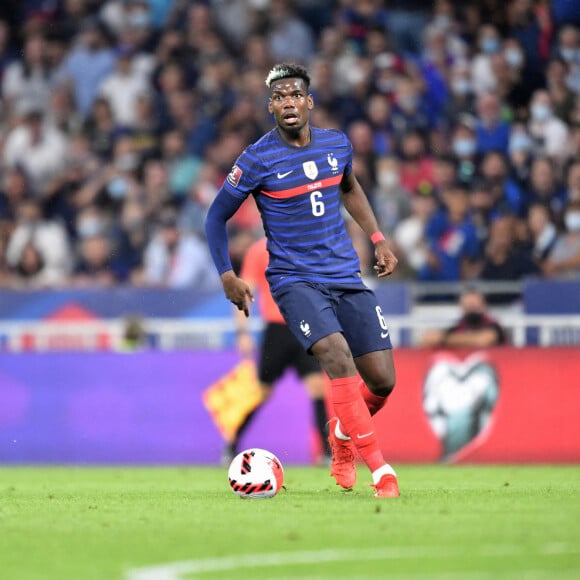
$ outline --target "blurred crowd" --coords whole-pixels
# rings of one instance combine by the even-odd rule
[[[354,169],[386,233],[392,236],[400,262],[398,277],[423,281],[520,280],[526,277],[580,277],[580,11],[575,0],[404,0],[3,0],[0,6],[0,288],[105,287],[115,285],[208,289],[219,287],[202,230],[206,211],[241,150],[274,126],[267,112],[265,77],[275,61],[300,62],[310,68],[314,100],[313,125],[344,129],[354,145]],[[236,265],[252,241],[262,235],[261,222],[251,199],[231,222],[231,252]],[[372,248],[355,224],[348,223],[366,274],[372,270]]]

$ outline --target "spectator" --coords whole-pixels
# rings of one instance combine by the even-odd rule
[[[555,224],[552,219],[551,213],[549,209],[545,204],[536,202],[529,207],[527,223],[530,231],[533,245],[532,255],[535,262],[542,267],[554,246],[558,237],[558,231]]]
[[[516,220],[513,215],[506,214],[494,220],[491,225],[489,238],[485,246],[484,257],[479,275],[480,280],[493,281],[518,281],[528,277],[537,275],[541,272],[532,257],[532,248],[527,244],[517,240]],[[506,295],[501,297],[502,301],[510,298]]]
[[[111,239],[107,236],[101,233],[95,233],[95,234],[83,236],[78,243],[78,250],[77,263],[72,276],[72,284],[77,287],[106,288],[115,285],[118,281],[114,271],[112,262],[113,248]]]
[[[268,29],[267,38],[271,56],[275,60],[294,60],[300,62],[308,62],[313,55],[315,47],[313,33],[306,23],[297,16],[292,0],[271,0],[268,9]]]
[[[374,210],[382,230],[385,231],[392,231],[402,219],[410,213],[412,196],[410,191],[402,187],[400,181],[399,162],[394,156],[377,158],[376,169],[377,186],[373,193]]]
[[[427,224],[425,232],[426,239],[429,249],[427,262],[419,272],[419,279],[423,281],[455,281],[471,278],[473,269],[480,256],[476,228],[469,214],[469,200],[467,188],[462,183],[456,183],[445,190],[442,195],[443,208],[437,211],[431,218]]]
[[[566,201],[566,191],[559,181],[554,163],[547,157],[538,157],[532,162],[530,170],[530,178],[526,193],[527,203],[530,204],[536,202],[542,203],[549,208],[557,223],[562,223],[562,217],[563,211]]]
[[[21,272],[21,276],[26,279],[36,287],[63,287],[68,281],[72,266],[72,255],[65,228],[58,222],[43,219],[40,203],[32,199],[26,199],[18,205],[16,226],[8,241],[6,252],[6,259],[9,266],[13,268],[24,268]]]
[[[42,110],[35,103],[21,102],[18,107],[24,121],[7,134],[3,152],[4,162],[8,167],[21,167],[25,172],[35,190],[40,191],[45,187],[47,182],[59,174],[65,167],[66,146],[67,144],[65,135],[57,129],[46,124]]]
[[[566,123],[570,122],[575,103],[575,95],[568,85],[567,80],[569,66],[567,62],[560,58],[552,58],[547,65],[546,76],[548,92],[553,106],[553,111],[557,118]]]
[[[534,150],[536,155],[546,155],[552,157],[561,164],[568,158],[569,152],[569,145],[568,141],[569,137],[567,126],[564,122],[554,115],[553,106],[549,92],[545,90],[537,90],[533,94],[530,104],[530,119],[528,125],[528,129],[531,136],[534,141]]]
[[[566,82],[570,89],[578,93],[580,92],[580,28],[569,23],[566,23],[559,29],[556,44],[555,53],[567,63],[569,67],[568,76],[567,74]]]
[[[510,177],[508,171],[508,163],[507,158],[504,154],[491,150],[481,159],[479,175],[489,183],[494,201],[494,206],[505,213],[512,213],[520,217],[524,215],[526,206],[526,199],[524,193],[520,188],[517,182]]]
[[[432,348],[488,348],[507,344],[506,332],[501,325],[489,312],[487,302],[483,293],[474,288],[468,288],[461,294],[460,301],[461,316],[455,324],[444,330],[433,330],[425,332],[420,339],[420,346]]]
[[[507,154],[510,129],[510,124],[502,119],[501,108],[501,103],[497,95],[493,93],[486,93],[479,96],[477,102],[477,112],[478,116],[475,127],[478,154],[482,155],[492,150],[499,151]]]
[[[473,125],[470,121],[463,119],[453,128],[451,136],[451,150],[456,160],[457,168],[457,179],[468,186],[475,176],[477,165],[477,143]]]
[[[422,188],[426,188],[430,191],[433,187],[435,179],[434,174],[434,164],[432,158],[427,154],[425,141],[423,135],[418,131],[409,131],[401,138],[400,149],[400,156],[401,160],[399,169],[401,186],[409,192],[416,192]]]
[[[472,85],[474,92],[477,96],[494,91],[496,88],[496,82],[492,68],[492,55],[498,53],[501,49],[501,44],[500,35],[497,27],[490,23],[480,25],[478,32],[477,45],[478,50],[472,59],[471,74]]]
[[[98,94],[101,82],[112,72],[115,66],[115,58],[114,51],[108,46],[108,42],[104,28],[101,22],[91,17],[84,22],[79,36],[78,43],[69,54],[65,61],[59,74],[62,80],[72,83],[75,100],[79,111],[84,118],[88,115],[95,99]]]
[[[576,158],[567,168],[566,173],[566,192],[565,196],[568,201],[576,201],[580,200],[580,159]]]
[[[144,257],[144,282],[146,286],[166,288],[194,288],[199,292],[215,290],[222,286],[209,257],[207,247],[200,239],[189,233],[181,232],[178,226],[177,215],[171,209],[165,209],[160,216],[158,230],[149,243],[145,250]]]
[[[571,278],[578,279],[580,276],[580,200],[570,201],[566,206],[564,215],[565,233],[559,236],[542,267],[545,276],[550,277]]]
[[[45,107],[49,101],[54,79],[54,72],[48,63],[45,39],[37,34],[27,38],[24,43],[23,58],[15,61],[7,66],[2,82],[2,94],[8,107],[13,108],[19,103],[24,101],[38,103],[38,107]]]
[[[402,276],[415,279],[420,271],[427,266],[429,251],[426,241],[426,227],[437,209],[437,203],[433,193],[419,193],[412,196],[411,201],[411,214],[398,222],[393,231],[393,239],[396,245],[399,261],[398,268],[402,272]]]
[[[116,67],[114,71],[103,79],[99,89],[99,94],[110,102],[115,124],[119,126],[131,128],[136,124],[137,105],[139,97],[147,93],[147,79],[133,66],[133,50],[129,47],[120,47],[118,51]]]

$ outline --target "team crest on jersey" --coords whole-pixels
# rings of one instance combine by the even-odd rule
[[[330,166],[333,174],[339,173],[338,172],[338,160],[335,158],[333,153],[329,153],[327,156],[328,163]]]
[[[232,186],[237,187],[241,178],[243,171],[236,165],[234,165],[231,170],[226,179]]]
[[[303,167],[305,175],[309,178],[309,179],[314,180],[317,178],[318,174],[318,169],[315,162],[313,161],[308,161],[304,163],[303,162]]]

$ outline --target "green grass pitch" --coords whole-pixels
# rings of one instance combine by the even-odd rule
[[[225,468],[0,468],[0,578],[8,580],[185,580],[196,578],[301,578],[484,579],[580,579],[580,466],[455,466],[421,466],[397,465],[402,495],[400,499],[374,499],[365,467],[359,469],[359,484],[347,494],[335,486],[326,469],[286,466],[286,489],[270,500],[241,500],[229,490]]]

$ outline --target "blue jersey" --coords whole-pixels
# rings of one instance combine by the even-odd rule
[[[224,183],[223,189],[231,195],[243,198],[253,195],[259,208],[268,242],[270,260],[266,274],[272,290],[289,281],[302,280],[321,283],[350,284],[362,284],[359,260],[346,229],[342,215],[339,188],[342,178],[352,172],[352,146],[344,133],[336,130],[327,130],[311,127],[311,139],[308,145],[301,147],[291,146],[280,137],[277,129],[273,129],[241,154]]]

